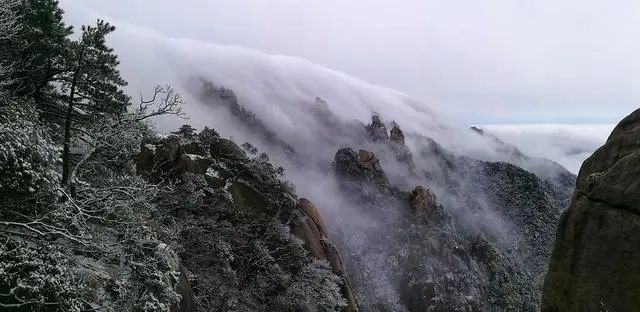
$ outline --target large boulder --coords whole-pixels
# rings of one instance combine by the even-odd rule
[[[204,174],[207,170],[208,166],[212,163],[211,159],[207,157],[206,148],[199,140],[188,140],[176,135],[171,135],[159,141],[157,144],[145,144],[141,146],[141,150],[137,157],[136,161],[137,171],[160,179],[177,174],[191,173],[200,174]]]
[[[570,208],[563,214],[557,232],[556,240],[543,291],[542,311],[640,311],[640,229],[640,111],[639,109],[619,123],[603,146],[584,162],[579,174],[576,191]]]
[[[202,156],[207,156],[207,152],[205,144],[196,139],[197,140],[193,140],[182,142],[181,141],[180,148],[180,153],[197,155]]]
[[[380,166],[379,159],[378,160],[374,153],[366,150],[360,149],[358,153],[358,159],[360,167],[361,167],[370,171],[376,172],[380,172],[382,171],[382,167]]]

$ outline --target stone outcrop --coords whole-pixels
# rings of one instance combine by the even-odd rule
[[[207,152],[203,145],[199,142],[186,140],[176,135],[171,135],[154,144],[145,144],[141,146],[141,152],[138,154],[136,162],[138,172],[157,178],[161,178],[172,177],[186,173],[202,174],[206,173],[207,169],[212,162],[207,156]]]
[[[389,189],[389,181],[384,171],[380,165],[379,160],[374,153],[366,150],[361,150],[357,153],[350,148],[342,148],[335,154],[335,168],[336,172],[339,176],[343,177],[345,181],[362,182],[371,182],[378,187],[382,189]]]
[[[352,312],[359,311],[358,304],[349,281],[344,271],[342,261],[337,250],[330,240],[327,233],[326,226],[323,219],[315,205],[305,198],[300,198],[296,207],[301,214],[301,217],[293,220],[290,225],[291,232],[303,241],[305,247],[311,255],[318,259],[327,261],[330,265],[333,272],[341,278],[343,283],[341,287],[342,293],[347,302],[347,307],[343,310],[346,312]]]
[[[374,142],[385,142],[389,140],[389,135],[386,127],[384,123],[383,123],[378,115],[373,115],[371,123],[368,125],[366,127],[367,132],[371,138]]]
[[[580,171],[577,182],[577,188],[570,207],[563,215],[557,230],[555,246],[544,285],[542,311],[546,312],[567,311],[638,311],[640,307],[640,243],[640,110],[637,110],[618,124],[604,145],[585,161]]]
[[[412,209],[414,214],[417,216],[430,221],[437,221],[441,220],[445,217],[445,213],[443,207],[437,203],[436,196],[428,189],[422,186],[417,186],[410,194],[410,206]]]
[[[412,153],[410,149],[406,146],[405,142],[405,138],[404,134],[397,124],[394,121],[393,127],[390,133],[390,140],[392,149],[398,161],[402,162],[408,165],[409,169],[413,169],[415,166]]]
[[[370,171],[377,172],[383,172],[382,168],[380,165],[379,161],[373,152],[368,151],[360,149],[358,153],[358,157],[359,165],[363,168]]]
[[[398,144],[399,145],[405,145],[405,137],[402,131],[396,123],[393,123],[393,127],[391,131],[390,132],[390,140],[394,143]]]
[[[371,123],[365,127],[370,140],[377,143],[383,143],[389,147],[398,161],[406,164],[410,170],[414,169],[415,165],[413,160],[413,156],[410,149],[405,145],[405,136],[399,126],[395,121],[391,123],[392,129],[388,132],[385,124],[383,123],[378,115],[373,115]]]

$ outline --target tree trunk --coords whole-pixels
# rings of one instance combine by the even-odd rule
[[[70,90],[70,93],[68,101],[68,106],[65,118],[64,137],[63,156],[62,154],[63,162],[62,187],[66,187],[70,185],[69,181],[71,168],[71,156],[70,152],[71,136],[72,121],[73,113],[73,108],[75,93],[79,75],[80,75],[83,55],[85,47],[83,43],[78,57],[77,66],[76,70],[74,74]]]
[[[63,162],[62,187],[66,187],[69,183],[70,169],[70,152],[72,119],[73,109],[73,100],[75,89],[76,78],[74,77],[74,81],[72,85],[70,95],[70,99],[68,105],[67,112],[65,118],[64,133],[64,137],[63,156],[62,154]],[[77,71],[76,73],[74,76],[77,76]]]

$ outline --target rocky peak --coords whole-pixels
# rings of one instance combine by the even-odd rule
[[[390,132],[390,140],[394,143],[398,144],[399,145],[405,145],[405,137],[402,131],[399,127],[394,121],[393,123],[393,127],[391,131]]]
[[[375,142],[385,142],[389,140],[389,136],[385,124],[381,120],[379,115],[373,115],[371,119],[371,123],[368,125],[366,127],[367,132],[372,140]]]
[[[483,129],[476,126],[471,126],[470,129],[471,130],[477,133],[477,134],[484,135],[485,133],[485,131]]]
[[[336,153],[334,162],[337,175],[345,181],[373,186],[386,192],[390,188],[388,179],[384,171],[380,165],[379,160],[374,153],[366,150],[361,150],[357,153],[350,148],[342,148]]]
[[[393,122],[393,127],[390,133],[391,146],[397,159],[401,162],[406,163],[411,171],[415,166],[412,153],[410,149],[405,145],[405,138],[404,134],[397,123]]]
[[[358,250],[345,259],[345,266],[351,276],[363,310],[386,311],[488,311],[514,308],[519,311],[533,311],[537,309],[532,275],[527,272],[524,267],[512,260],[500,246],[476,232],[467,232],[457,216],[449,213],[438,202],[433,192],[424,186],[417,186],[411,192],[402,191],[387,184],[383,186],[372,177],[377,172],[384,172],[374,154],[363,149],[357,153],[350,148],[338,150],[335,162],[336,173],[345,197],[355,200],[357,208],[384,215],[382,222],[376,225],[376,230],[352,233],[357,238],[352,242],[346,237],[344,244],[353,244],[349,250]],[[373,287],[370,280],[388,278],[394,281],[388,285],[398,285],[399,301],[404,310],[394,303],[377,298],[378,292],[365,287]],[[379,258],[381,254],[393,260],[372,264],[367,263]],[[362,239],[369,240],[362,251]],[[482,246],[472,255],[473,246]],[[453,192],[446,195],[456,196]]]

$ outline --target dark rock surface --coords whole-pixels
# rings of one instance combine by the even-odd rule
[[[640,146],[640,110],[637,110],[620,122],[611,134],[606,143],[584,162],[578,177],[577,188],[570,207],[563,215],[557,230],[556,240],[543,291],[542,312],[570,311],[640,311],[640,247]]]

